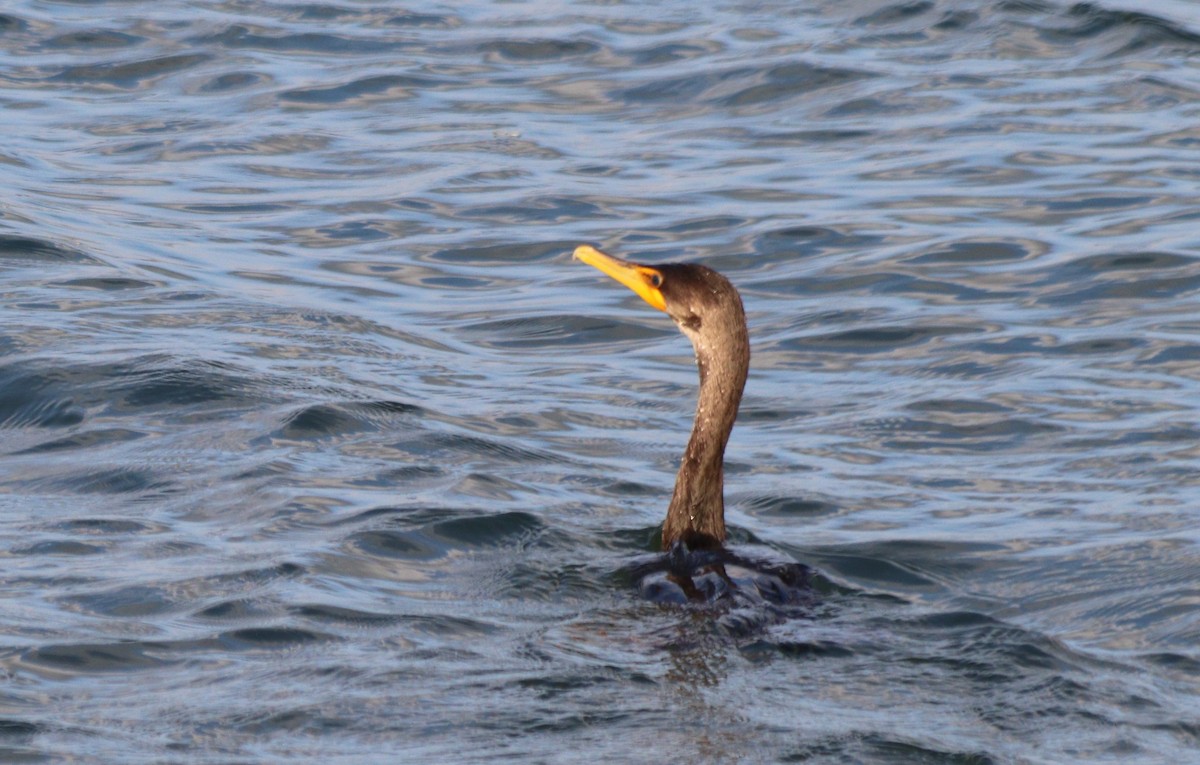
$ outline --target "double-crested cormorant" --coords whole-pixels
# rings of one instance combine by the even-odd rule
[[[678,471],[674,491],[662,529],[662,548],[668,551],[681,542],[690,550],[721,550],[726,537],[723,495],[723,455],[738,412],[749,367],[750,351],[748,332],[740,294],[724,276],[702,265],[686,264],[640,265],[613,257],[585,244],[574,249],[574,257],[594,267],[630,288],[650,305],[667,313],[694,346],[700,383],[697,407],[692,431]]]

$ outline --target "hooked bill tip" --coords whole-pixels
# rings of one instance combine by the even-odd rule
[[[576,247],[573,253],[573,259],[578,260],[585,260],[589,257],[593,257],[602,254],[595,248],[589,245],[581,245]]]

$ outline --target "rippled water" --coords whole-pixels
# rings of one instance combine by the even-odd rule
[[[1200,193],[1200,6],[1190,2],[1069,4],[1052,2],[504,3],[105,2],[12,0],[0,12],[0,179],[0,551],[3,591],[0,757],[11,762],[805,762],[934,763],[1188,762],[1200,744]],[[695,378],[689,346],[664,317],[567,254],[581,241],[652,263],[686,258],[722,269],[742,290],[752,326],[754,365],[727,464],[729,518],[737,545],[819,569],[821,600],[808,613],[774,623],[748,611],[692,610],[643,602],[623,571],[651,549],[692,414]]]

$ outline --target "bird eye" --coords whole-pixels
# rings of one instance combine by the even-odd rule
[[[652,273],[649,278],[650,283],[653,287],[657,288],[661,286],[662,282],[662,276],[658,273]]]

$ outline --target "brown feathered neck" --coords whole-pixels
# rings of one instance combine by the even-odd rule
[[[662,291],[666,304],[666,311],[693,344],[698,369],[700,386],[692,431],[680,465],[672,498],[662,530],[662,545],[666,550],[679,540],[694,549],[719,547],[726,539],[724,516],[724,454],[738,411],[749,368],[750,350],[747,326],[740,296],[731,283],[718,273],[703,265],[671,265],[656,267],[663,274]]]

